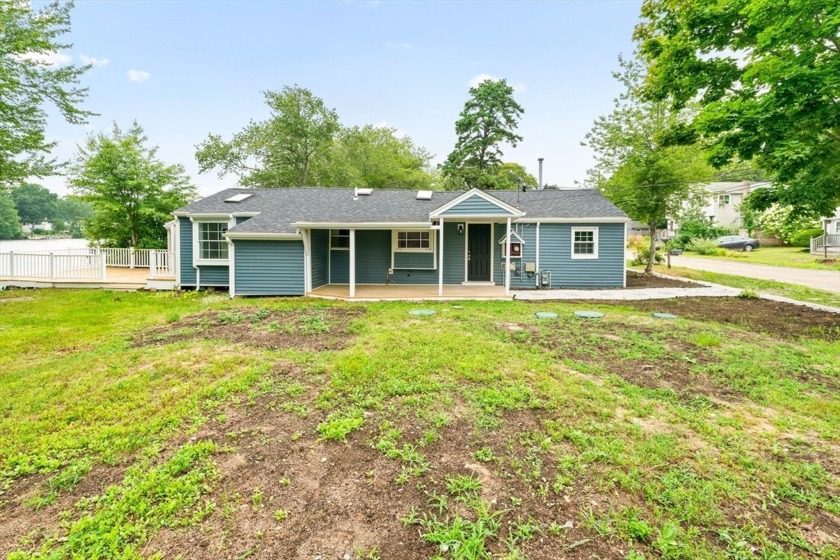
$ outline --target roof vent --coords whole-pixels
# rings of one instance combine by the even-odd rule
[[[225,199],[225,203],[238,203],[243,201],[253,196],[254,193],[240,193]]]
[[[359,196],[369,196],[372,194],[373,190],[372,188],[355,188],[355,192],[354,196],[358,197]]]
[[[419,191],[418,191],[416,196],[416,200],[432,200],[433,191],[425,190],[421,190]]]

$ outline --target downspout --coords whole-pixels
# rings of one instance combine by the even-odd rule
[[[229,253],[229,294],[231,300],[235,297],[235,277],[236,273],[235,260],[235,248],[233,240],[228,237]]]
[[[304,251],[304,278],[305,286],[304,284],[305,295],[312,291],[311,266],[311,230],[307,229],[308,230],[298,230],[298,231],[302,238]]]
[[[350,229],[349,232],[349,261],[350,259],[349,268],[349,298],[355,298],[356,288],[356,264],[355,260],[356,256],[356,249],[355,245],[356,235],[355,237],[356,229]]]
[[[197,292],[200,288],[200,268],[196,265],[197,256],[199,248],[197,235],[198,231],[197,224],[192,216],[189,217],[190,221],[192,225],[192,257],[193,267],[196,272],[196,284],[195,288]]]
[[[541,222],[537,222],[536,227],[536,238],[535,242],[536,246],[535,270],[535,276],[536,280],[535,284],[538,289],[540,286],[540,226]]]
[[[444,240],[444,219],[442,216],[439,220],[438,232],[440,238],[439,242],[440,248],[440,253],[438,256],[439,276],[438,287],[439,288],[438,293],[439,296],[443,296],[443,268]]]
[[[510,295],[510,282],[511,278],[510,269],[510,262],[511,254],[510,256],[511,232],[511,218],[508,216],[506,224],[506,245],[505,276],[505,296]]]

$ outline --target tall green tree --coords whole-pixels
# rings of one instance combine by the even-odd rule
[[[649,98],[668,103],[677,111],[695,102],[700,110],[675,131],[674,138],[690,143],[699,137],[710,145],[711,161],[718,168],[737,158],[757,160],[758,166],[774,175],[775,197],[767,204],[791,205],[796,213],[831,215],[840,201],[840,13],[837,0],[776,1],[772,0],[729,0],[721,2],[698,2],[690,0],[645,0],[635,35],[641,44],[641,53],[651,63],[644,92]]]
[[[5,0],[0,3],[0,185],[10,186],[20,183],[30,176],[43,176],[55,173],[59,163],[49,155],[56,142],[46,139],[47,107],[51,105],[71,124],[83,124],[93,114],[80,108],[88,89],[78,87],[79,80],[89,66],[56,65],[51,60],[59,51],[71,47],[58,39],[69,31],[71,3],[51,2],[39,10],[33,10],[29,1]]]
[[[181,164],[167,165],[157,159],[157,147],[147,147],[148,140],[141,126],[135,121],[128,130],[123,131],[115,123],[110,135],[102,133],[89,135],[70,169],[69,180],[72,190],[80,199],[93,207],[93,215],[86,221],[85,234],[89,240],[113,247],[139,247],[150,248],[165,247],[166,237],[164,226],[174,210],[195,198],[196,193]]]
[[[684,119],[684,111],[672,111],[667,101],[649,101],[640,94],[646,67],[640,60],[619,58],[621,71],[613,74],[624,87],[624,91],[614,101],[614,109],[609,115],[598,117],[583,144],[595,150],[596,166],[588,171],[588,184],[597,188],[609,199],[634,219],[647,224],[651,230],[650,256],[646,270],[649,274],[653,268],[657,230],[671,216],[677,215],[684,201],[689,200],[693,186],[711,177],[711,169],[706,163],[703,151],[696,145],[674,146],[667,142],[670,132]]]
[[[285,86],[280,92],[264,91],[265,101],[270,110],[270,117],[264,121],[250,123],[229,141],[225,141],[218,135],[209,135],[207,139],[196,147],[196,156],[201,173],[216,169],[220,178],[230,174],[237,175],[242,186],[267,188],[290,187],[317,185],[320,179],[313,172],[319,161],[327,157],[333,142],[333,137],[339,130],[338,116],[335,111],[326,107],[324,101],[305,88]]]
[[[455,124],[457,139],[455,147],[442,166],[444,176],[457,183],[469,188],[493,189],[500,188],[498,171],[502,163],[502,145],[507,144],[514,148],[523,138],[515,132],[524,109],[513,98],[514,91],[505,79],[500,80],[486,80],[469,90],[470,97]]]
[[[531,174],[520,164],[512,162],[505,162],[500,165],[497,171],[496,188],[503,190],[534,190],[538,188],[538,180]]]
[[[319,176],[324,177],[323,186],[332,185],[350,187],[385,188],[422,190],[431,188],[431,176],[429,172],[430,153],[421,147],[416,146],[409,137],[397,138],[395,129],[367,125],[363,127],[354,127],[342,128],[335,138],[327,158],[320,162]]]
[[[47,221],[51,221],[56,216],[58,196],[47,189],[39,185],[29,183],[25,183],[11,190],[11,196],[15,204],[20,219],[23,224],[36,224]]]
[[[9,194],[4,188],[0,187],[0,239],[17,239],[22,237],[21,224],[14,202]]]
[[[75,237],[81,237],[83,221],[89,218],[93,215],[93,209],[91,205],[74,197],[64,197],[57,200],[56,221],[62,221],[67,231]]]

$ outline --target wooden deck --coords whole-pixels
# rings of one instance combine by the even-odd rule
[[[145,268],[137,268],[107,267],[104,282],[99,279],[58,279],[54,280],[39,278],[16,277],[12,279],[0,276],[0,285],[27,288],[53,287],[58,288],[98,288],[122,290],[135,290],[144,289],[151,286],[160,289],[173,289],[175,281],[174,277],[159,277],[154,280],[149,280],[149,270]]]
[[[512,299],[512,295],[507,297],[503,286],[474,285],[443,285],[443,296],[438,295],[438,285],[357,285],[355,297],[349,298],[349,285],[331,284],[314,289],[306,295],[313,297],[362,301],[424,300],[499,300]]]

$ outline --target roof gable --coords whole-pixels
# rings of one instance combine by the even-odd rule
[[[453,217],[466,218],[480,216],[522,217],[525,213],[491,195],[477,189],[472,189],[431,212],[430,218],[447,217]]]

